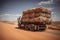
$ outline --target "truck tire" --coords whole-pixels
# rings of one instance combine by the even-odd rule
[[[33,26],[32,27],[31,25],[30,30],[35,31],[39,30],[39,26],[35,25]]]
[[[39,30],[39,28],[41,27],[37,26],[37,30]]]
[[[45,31],[46,29],[46,25],[44,25],[44,27],[45,28],[41,29]]]
[[[46,25],[40,25],[39,28],[40,31],[45,30],[46,30]]]
[[[30,27],[30,30],[33,31],[34,31],[34,27]]]
[[[29,26],[27,25],[25,25],[25,29],[28,30],[29,28]]]

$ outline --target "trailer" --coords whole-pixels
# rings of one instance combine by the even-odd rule
[[[46,28],[46,25],[50,25],[52,21],[51,18],[51,10],[48,9],[43,7],[39,7],[41,8],[36,8],[28,10],[23,11],[23,14],[21,18],[19,16],[18,21],[18,26],[19,28],[23,28],[27,30],[33,30],[31,31],[40,30],[46,30],[47,26]]]

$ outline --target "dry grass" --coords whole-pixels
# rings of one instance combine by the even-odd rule
[[[17,21],[0,21],[2,22],[10,24],[17,24]]]
[[[56,22],[52,22],[52,24],[48,26],[48,29],[59,30],[60,30],[60,21],[54,21]]]

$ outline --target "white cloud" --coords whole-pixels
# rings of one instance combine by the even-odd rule
[[[47,8],[52,11],[54,8]]]
[[[53,0],[49,0],[47,1],[42,1],[38,3],[38,5],[49,4],[54,4]]]
[[[22,16],[19,14],[1,14],[0,16]]]
[[[0,14],[0,21],[17,21],[17,18],[22,16],[20,15],[22,14]]]
[[[9,16],[9,14],[1,14],[0,16]]]
[[[11,14],[2,14],[7,16]]]
[[[53,11],[54,8],[53,7],[49,7],[50,4],[55,4],[53,1],[55,0],[50,0],[46,1],[42,1],[37,4],[41,6],[39,7],[44,7],[49,9],[49,10]]]
[[[53,22],[54,21],[59,21],[60,20],[56,14],[56,12],[52,12],[52,15],[51,13],[52,16],[51,17]]]

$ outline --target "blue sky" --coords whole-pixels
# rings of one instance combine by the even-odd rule
[[[27,10],[31,8],[39,7],[43,6],[41,7],[46,7],[50,9],[52,12],[52,20],[55,21],[60,21],[60,3],[59,5],[60,1],[60,0],[15,0],[11,1],[5,0],[6,1],[1,1],[0,14],[0,21],[16,21],[19,16],[22,16],[22,12],[25,10]]]

